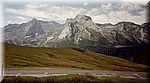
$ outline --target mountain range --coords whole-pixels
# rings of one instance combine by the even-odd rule
[[[78,14],[75,18],[67,18],[65,22],[65,24],[61,24],[54,21],[46,21],[38,20],[35,18],[28,22],[20,24],[9,24],[6,26],[4,26],[4,34],[5,42],[8,43],[24,46],[41,47],[52,47],[56,48],[67,47],[81,48],[81,49],[93,51],[98,52],[109,55],[111,55],[131,60],[138,56],[139,52],[138,50],[142,50],[140,51],[147,49],[150,43],[148,39],[150,31],[150,24],[148,23],[144,23],[140,25],[132,22],[120,22],[116,24],[106,23],[104,24],[94,23],[91,17],[90,16]]]

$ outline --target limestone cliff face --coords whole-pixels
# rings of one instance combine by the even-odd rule
[[[66,20],[64,27],[60,34],[59,33],[58,39],[63,40],[70,38],[74,39],[75,42],[79,42],[79,40],[88,39],[92,39],[94,42],[94,39],[95,38],[96,39],[102,38],[102,37],[111,43],[115,44],[124,45],[133,45],[144,44],[148,44],[148,37],[147,39],[148,33],[147,28],[145,28],[148,24],[139,25],[131,22],[120,22],[114,25],[110,24],[101,24],[95,23],[93,22],[91,17],[85,15],[81,15],[79,14],[74,18],[70,18]],[[93,34],[94,36],[94,37],[93,39]]]

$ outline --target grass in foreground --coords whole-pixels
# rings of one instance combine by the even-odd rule
[[[2,82],[3,83],[148,83],[150,82],[146,79],[137,79],[129,78],[113,77],[97,77],[89,74],[83,75],[73,74],[69,74],[71,75],[56,76],[40,77],[5,77]]]
[[[5,44],[4,55],[5,68],[15,68],[32,67],[30,68],[37,67],[56,68],[70,68],[79,69],[98,70],[106,70],[125,71],[145,71],[148,67],[144,65],[139,64],[130,62],[126,60],[119,58],[105,55],[89,51],[85,51],[81,49],[77,48],[38,48],[32,47],[20,46],[9,44]]]

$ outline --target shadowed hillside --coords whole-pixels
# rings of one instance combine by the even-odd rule
[[[120,58],[109,56],[89,51],[85,51],[81,49],[77,48],[39,48],[32,47],[18,46],[10,44],[6,44],[4,45],[5,49],[5,66],[6,68],[23,67],[39,67],[58,68],[69,68],[82,69],[101,70],[109,70],[128,71],[145,71],[147,68],[147,66],[130,62],[126,60]]]

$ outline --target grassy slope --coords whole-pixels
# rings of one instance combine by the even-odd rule
[[[9,44],[5,44],[5,65],[6,68],[23,67],[46,67],[53,68],[51,67],[57,68],[61,68],[59,67],[66,68],[70,68],[85,69],[104,70],[110,70],[129,71],[143,71],[148,67],[140,64],[132,63],[126,60],[110,56],[105,56],[107,55],[100,54],[93,52],[88,51],[84,51],[80,49],[74,48],[40,48],[26,47],[13,45]]]

